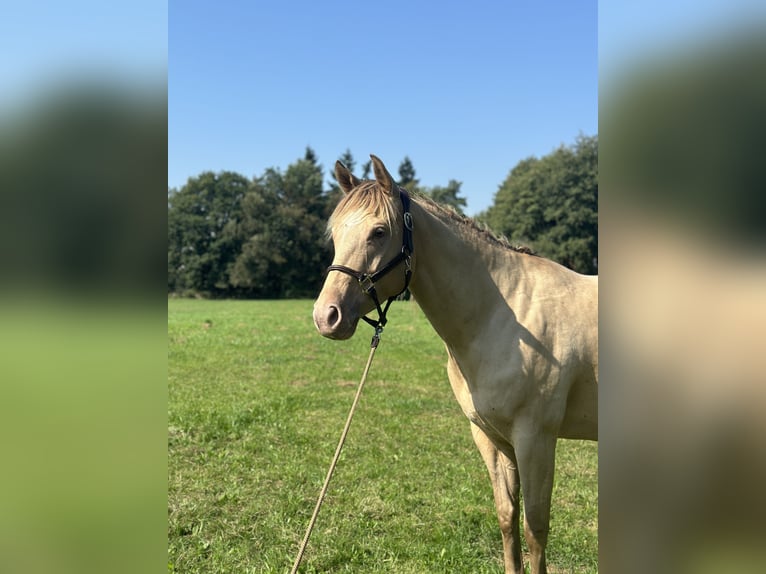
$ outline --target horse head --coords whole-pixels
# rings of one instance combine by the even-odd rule
[[[381,307],[380,301],[391,300],[406,289],[411,275],[412,227],[409,212],[409,197],[397,185],[381,160],[371,154],[375,181],[360,181],[340,162],[336,162],[335,169],[336,178],[344,194],[328,221],[328,233],[334,244],[335,254],[322,289],[315,303],[313,316],[316,327],[323,336],[335,339],[347,339],[353,335],[360,317],[374,325],[385,323],[385,311]],[[376,322],[364,316],[376,308],[381,318]]]

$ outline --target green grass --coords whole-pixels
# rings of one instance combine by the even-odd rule
[[[332,342],[318,335],[311,320],[311,301],[212,301],[168,300],[168,465],[169,572],[287,573],[294,560],[350,406],[368,354],[372,329],[362,324],[352,341]],[[408,573],[453,572],[502,573],[502,546],[487,471],[470,437],[469,425],[452,395],[445,373],[446,355],[442,344],[415,303],[395,302],[343,452],[301,567],[301,572]],[[597,572],[597,449],[594,443],[560,440],[548,554],[550,572]]]

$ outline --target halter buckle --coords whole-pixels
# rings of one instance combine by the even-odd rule
[[[364,292],[368,294],[374,289],[375,285],[372,279],[371,275],[365,274],[360,277],[358,281],[361,288]]]

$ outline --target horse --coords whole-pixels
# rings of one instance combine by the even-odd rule
[[[362,181],[337,161],[334,174],[344,193],[328,222],[328,235],[334,243],[335,255],[313,309],[313,320],[320,335],[341,341],[354,335],[360,317],[380,329],[391,301],[407,287],[446,346],[448,381],[463,412],[469,420],[473,439],[489,471],[502,538],[505,574],[522,574],[524,570],[520,544],[520,490],[523,496],[523,524],[532,574],[544,574],[557,438],[598,440],[598,277],[579,274],[524,248],[516,248],[462,215],[398,187],[380,158],[370,155],[375,179]],[[378,321],[366,316],[377,308]]]

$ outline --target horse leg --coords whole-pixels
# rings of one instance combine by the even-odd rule
[[[519,518],[520,514],[519,499],[519,475],[514,453],[510,449],[510,457],[501,452],[479,427],[471,422],[471,428],[474,441],[483,458],[488,469],[493,488],[495,504],[503,541],[504,557],[504,565],[506,574],[523,574],[523,564],[521,556]]]
[[[524,532],[530,556],[531,574],[546,574],[545,548],[547,543],[555,460],[556,437],[539,434],[515,445],[520,474],[524,508]]]

